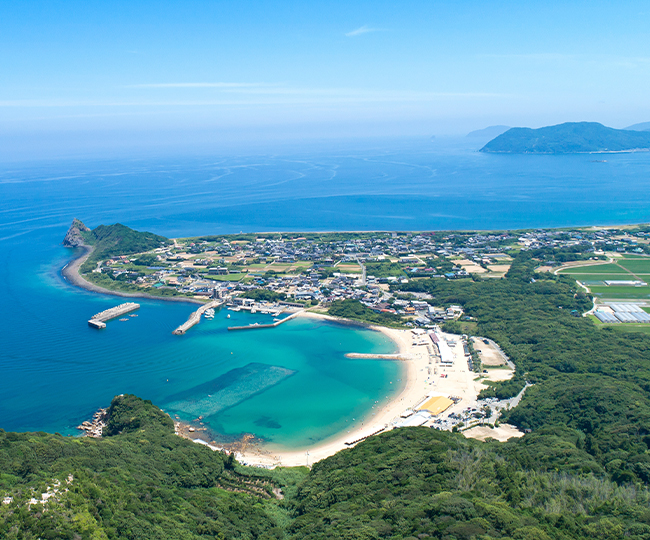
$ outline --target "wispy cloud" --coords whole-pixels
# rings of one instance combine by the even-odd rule
[[[368,33],[376,32],[385,31],[385,29],[377,28],[370,27],[366,25],[360,27],[345,34],[346,37],[353,37]]]
[[[67,98],[27,99],[0,99],[0,110],[11,108],[81,108],[86,109],[76,114],[97,114],[91,109],[99,107],[126,107],[130,108],[155,107],[254,106],[296,105],[317,106],[332,106],[350,104],[368,104],[377,103],[428,104],[457,102],[513,99],[518,96],[508,94],[476,91],[462,92],[447,92],[371,89],[339,88],[311,88],[291,87],[278,84],[255,87],[245,86],[217,92],[211,96],[196,96],[191,91],[183,98],[160,98],[156,92],[128,99],[91,99],[79,100]],[[179,88],[192,88],[193,82]]]
[[[126,88],[221,88],[225,89],[238,88],[248,88],[270,86],[262,83],[244,83],[222,82],[178,82],[176,83],[153,83],[129,85]]]

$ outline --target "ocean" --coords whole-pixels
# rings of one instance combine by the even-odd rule
[[[191,304],[144,300],[138,317],[125,322],[111,321],[107,330],[99,332],[86,327],[89,316],[121,301],[113,297],[88,293],[67,284],[59,272],[74,254],[60,244],[73,218],[77,217],[91,227],[117,222],[170,237],[260,231],[377,230],[475,230],[650,222],[650,153],[550,156],[481,154],[476,151],[480,144],[468,139],[448,140],[401,139],[302,147],[252,155],[77,160],[0,164],[0,429],[77,433],[74,427],[118,393],[134,393],[188,419],[197,411],[188,405],[194,392],[219,397],[206,405],[211,413],[205,421],[226,440],[248,432],[283,447],[302,447],[330,437],[370,414],[373,403],[390,398],[399,386],[400,368],[396,362],[346,359],[345,352],[394,352],[394,345],[378,332],[309,320],[295,320],[274,329],[228,333],[227,324],[265,321],[264,316],[238,313],[227,322],[225,310],[179,337],[170,333],[196,308]]]

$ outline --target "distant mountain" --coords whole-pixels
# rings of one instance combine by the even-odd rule
[[[510,129],[510,126],[498,125],[493,125],[495,126],[490,126],[483,129],[476,130],[468,133],[466,137],[471,138],[488,138],[490,139],[498,136]]]
[[[620,152],[638,150],[650,150],[650,132],[613,129],[594,122],[579,122],[577,123],[566,123],[537,129],[525,128],[512,128],[487,143],[480,151],[492,153],[535,154],[563,154],[605,152]]]
[[[637,131],[650,131],[650,122],[645,122],[643,123],[638,123],[625,128],[626,130]]]

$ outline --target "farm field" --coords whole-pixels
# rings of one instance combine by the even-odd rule
[[[616,274],[612,273],[594,274],[574,274],[570,274],[570,276],[579,281],[584,282],[588,285],[591,282],[602,282],[608,280],[635,280],[636,278],[631,274]]]
[[[602,265],[586,266],[581,266],[573,268],[568,268],[557,273],[562,274],[590,274],[594,273],[601,274],[610,274],[614,273],[621,274],[626,274],[627,270],[621,267],[616,264],[600,264]]]
[[[628,332],[633,332],[642,333],[650,335],[650,324],[612,324],[608,325],[602,325],[607,326],[612,328],[617,331]]]
[[[626,259],[619,262],[620,266],[636,274],[650,274],[650,257],[645,259]]]
[[[593,295],[601,299],[650,299],[650,286],[640,287],[612,286],[591,286],[590,289]]]

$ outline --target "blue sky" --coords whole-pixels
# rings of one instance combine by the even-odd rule
[[[650,120],[650,5],[646,2],[550,1],[379,1],[367,2],[211,1],[5,1],[0,1],[0,142],[7,148],[77,145],[90,148],[146,141],[153,146],[208,139],[213,142],[378,135],[456,135],[493,124],[539,126],[566,121],[591,120],[617,127]]]

